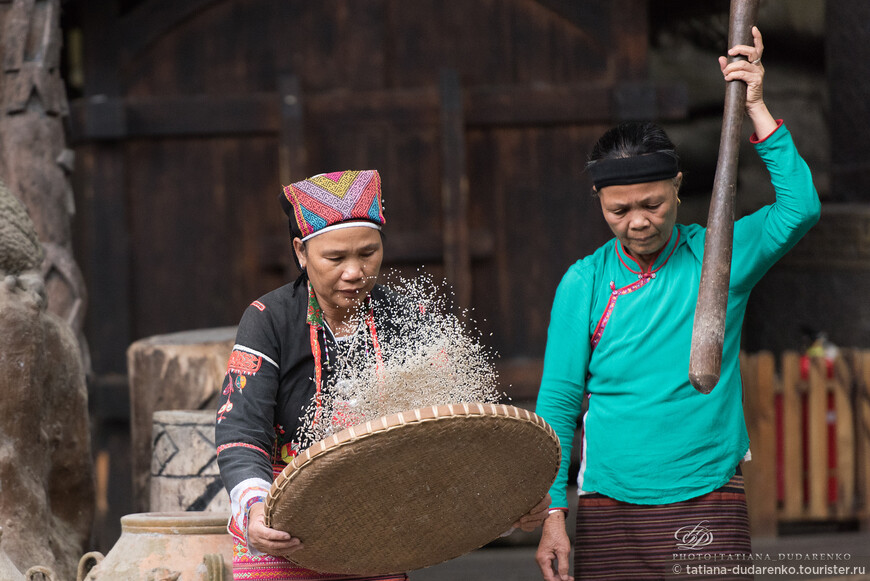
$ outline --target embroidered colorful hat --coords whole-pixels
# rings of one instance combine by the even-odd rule
[[[345,171],[320,174],[284,187],[281,199],[283,209],[290,219],[295,221],[303,242],[317,235],[333,229],[355,226],[366,226],[380,230],[385,221],[383,214],[381,196],[381,180],[377,170],[364,170],[362,171]]]

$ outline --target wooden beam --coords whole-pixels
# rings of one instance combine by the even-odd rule
[[[342,90],[314,95],[306,95],[306,116],[316,121],[327,118],[335,122],[375,122],[386,121],[398,125],[425,125],[434,126],[439,123],[439,94],[436,89],[410,89],[366,91],[354,91]]]
[[[462,96],[458,73],[454,70],[447,70],[442,73],[440,82],[441,100],[442,207],[443,211],[444,259],[446,278],[455,290],[456,301],[460,307],[470,307],[472,292],[472,278],[470,260],[468,222],[468,180],[466,175],[465,152],[465,123],[463,115]]]
[[[605,120],[609,119],[611,106],[611,88],[607,85],[525,87],[477,87],[465,91],[464,110],[466,122],[470,125],[525,125],[554,124]]]
[[[279,88],[278,93],[256,93],[245,95],[209,95],[120,98],[99,94],[75,101],[72,106],[73,137],[76,141],[125,137],[202,136],[248,133],[278,133],[282,130],[284,90]],[[688,107],[685,86],[634,83],[615,86],[583,84],[539,87],[517,86],[481,86],[462,91],[462,105],[460,109],[465,126],[508,126],[606,123],[613,119],[640,116],[659,119],[680,119],[686,116]],[[388,122],[394,125],[434,126],[440,123],[440,95],[436,90],[420,89],[353,92],[343,90],[305,96],[304,108],[299,102],[295,106],[312,124]],[[639,103],[631,104],[634,95]]]
[[[244,133],[277,133],[280,127],[279,98],[274,92],[238,96],[205,96],[113,98],[98,96],[75,100],[72,105],[72,133],[75,140],[94,140],[125,137],[146,137],[199,135],[222,135]]]

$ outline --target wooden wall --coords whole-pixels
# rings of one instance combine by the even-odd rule
[[[382,172],[387,223],[387,265],[412,271],[422,264],[431,272],[448,277],[503,357],[504,378],[514,396],[531,398],[536,390],[552,296],[565,269],[610,236],[588,192],[590,185],[581,168],[591,144],[608,125],[623,118],[681,118],[686,112],[682,86],[655,86],[646,80],[647,24],[645,0],[580,3],[567,0],[323,0],[146,0],[73,3],[74,21],[81,29],[85,78],[82,97],[73,103],[73,132],[78,156],[79,246],[90,292],[89,333],[97,376],[125,373],[123,352],[134,339],[186,329],[233,325],[249,301],[291,278],[286,220],[277,202],[281,184],[328,170],[376,168]]]
[[[327,170],[374,167],[382,171],[388,227],[387,266],[425,266],[440,276],[450,253],[441,234],[455,226],[457,215],[443,216],[445,185],[458,183],[460,249],[459,268],[447,269],[481,319],[521,391],[528,396],[543,349],[550,299],[565,268],[608,236],[594,209],[581,168],[590,144],[612,120],[635,116],[681,116],[684,105],[679,87],[656,87],[645,82],[646,29],[644,1],[588,3],[534,0],[461,2],[339,1],[322,2],[241,0],[172,2],[152,0],[125,7],[85,2],[78,8],[85,47],[85,96],[74,104],[83,251],[92,304],[90,327],[96,373],[123,372],[123,351],[132,340],[159,333],[235,323],[247,302],[291,277],[285,219],[276,202],[281,184]],[[448,146],[444,111],[451,89],[459,95],[460,140]],[[627,21],[615,17],[628,11],[637,16]],[[450,171],[447,156],[460,157]]]
[[[82,81],[72,87],[70,130],[75,151],[76,251],[90,295],[86,329],[93,360],[90,401],[99,471],[98,515],[91,546],[107,551],[119,534],[118,517],[134,510],[130,485],[130,402],[125,353],[132,342],[153,335],[236,324],[249,301],[297,276],[290,260],[287,221],[277,201],[282,185],[324,171],[376,168],[382,173],[387,224],[386,267],[413,274],[419,267],[454,284],[460,306],[474,308],[473,316],[498,352],[502,383],[514,400],[533,400],[539,381],[551,300],[563,271],[610,236],[589,194],[590,184],[581,169],[591,144],[614,121],[629,118],[684,119],[687,91],[681,84],[654,85],[647,80],[647,0],[581,1],[565,0],[71,0],[63,5],[69,62],[81,62]]]

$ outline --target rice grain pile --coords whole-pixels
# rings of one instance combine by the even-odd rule
[[[447,285],[436,283],[428,273],[407,279],[393,274],[384,285],[388,290],[387,304],[372,303],[374,309],[390,313],[390,329],[377,329],[381,360],[376,355],[364,324],[334,355],[335,371],[322,390],[320,410],[314,402],[305,410],[298,440],[303,449],[335,432],[383,416],[424,406],[471,402],[496,403],[503,394],[498,391],[498,376],[493,363],[498,354],[482,344],[480,334],[466,310],[455,314]]]

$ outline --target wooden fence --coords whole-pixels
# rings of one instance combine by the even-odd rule
[[[868,521],[870,517],[870,350],[842,350],[833,361],[820,357],[804,357],[794,352],[784,352],[778,363],[771,352],[741,355],[746,419],[751,441],[752,461],[744,465],[753,535],[776,535],[778,523],[805,521]]]

